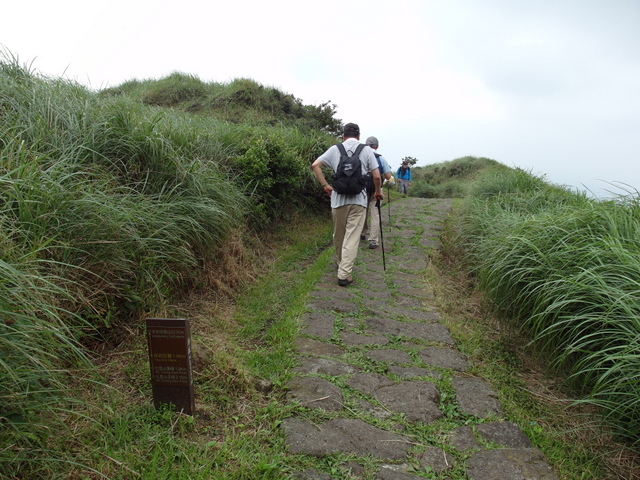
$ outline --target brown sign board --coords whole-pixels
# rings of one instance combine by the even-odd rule
[[[156,408],[162,405],[172,404],[178,412],[190,415],[194,414],[195,408],[191,361],[190,325],[187,319],[166,319],[152,318],[146,320],[147,336],[150,363],[153,400]]]

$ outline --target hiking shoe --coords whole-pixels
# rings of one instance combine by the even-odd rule
[[[345,287],[353,283],[353,279],[349,278],[345,278],[347,279],[338,279],[338,285],[344,287]]]
[[[379,247],[379,244],[375,241],[369,241],[369,248],[371,249],[375,249]]]

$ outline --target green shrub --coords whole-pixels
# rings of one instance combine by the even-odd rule
[[[238,175],[236,181],[243,185],[243,189],[251,192],[257,215],[254,220],[260,223],[273,218],[281,218],[287,210],[293,207],[297,208],[308,203],[303,194],[315,185],[308,156],[304,156],[296,149],[291,141],[291,136],[277,135],[263,136],[259,135],[247,140],[247,151],[235,158],[233,163]]]

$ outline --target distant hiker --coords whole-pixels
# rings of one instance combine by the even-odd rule
[[[353,282],[352,271],[357,255],[360,237],[366,216],[368,197],[363,183],[361,192],[354,194],[345,194],[339,193],[327,182],[322,170],[323,166],[331,168],[334,172],[334,186],[338,189],[338,182],[337,177],[342,170],[345,159],[341,159],[342,155],[338,145],[333,145],[310,165],[325,192],[331,196],[331,204],[334,227],[333,238],[338,269],[338,285],[346,286]],[[345,160],[353,159],[355,151],[361,148],[359,159],[361,171],[355,173],[364,177],[369,171],[372,175],[375,187],[374,197],[382,199],[381,178],[374,152],[371,148],[360,143],[360,130],[358,124],[348,123],[344,126],[341,145],[346,151],[349,157]]]
[[[369,196],[368,211],[363,232],[369,231],[367,238],[371,250],[379,247],[379,238],[381,226],[380,223],[380,216],[379,216],[375,206],[377,200],[373,192]],[[366,145],[372,148],[377,159],[379,171],[386,184],[392,177],[391,168],[382,155],[376,152],[379,146],[378,138],[371,136],[366,139]]]
[[[407,161],[403,161],[401,166],[397,169],[398,187],[398,192],[402,193],[405,197],[408,193],[408,188],[411,184],[412,177],[411,176],[411,169]]]

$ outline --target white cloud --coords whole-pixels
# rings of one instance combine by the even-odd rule
[[[226,82],[243,76],[282,90],[315,105],[327,101],[337,104],[339,119],[360,122],[363,134],[379,136],[382,151],[393,165],[409,154],[425,164],[468,155],[484,156],[546,174],[552,182],[583,186],[601,179],[612,181],[622,179],[640,187],[640,173],[635,165],[640,145],[640,34],[637,29],[640,5],[636,0],[577,0],[522,2],[507,0],[326,0],[320,3],[248,0],[224,1],[113,0],[100,2],[26,0],[3,7],[3,17],[22,21],[4,21],[0,43],[46,75],[68,77],[96,88],[116,85],[130,79],[159,78],[176,70],[195,75],[206,81]]]

